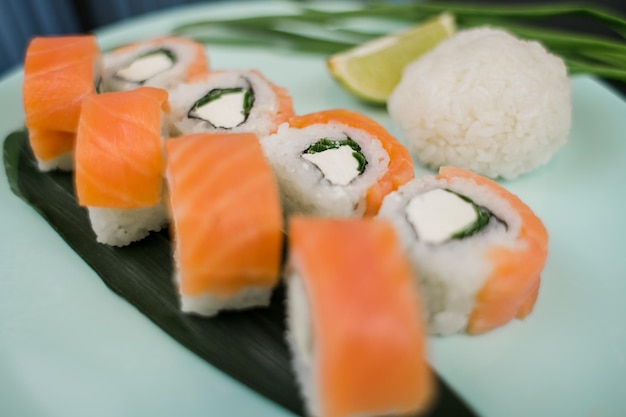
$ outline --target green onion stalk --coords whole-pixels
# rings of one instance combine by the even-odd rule
[[[614,12],[596,7],[570,4],[511,5],[478,4],[439,2],[389,3],[382,0],[366,4],[355,3],[342,9],[313,7],[294,1],[292,11],[280,14],[261,15],[232,19],[199,20],[174,27],[173,34],[190,37],[208,44],[273,47],[285,48],[300,52],[332,55],[393,31],[417,24],[445,12],[453,14],[458,30],[487,25],[503,29],[521,38],[541,42],[548,50],[564,59],[570,74],[587,74],[621,82],[626,82],[626,18]],[[556,29],[545,26],[550,19],[564,19],[569,18],[583,20],[592,26],[601,29],[602,34],[582,32],[570,29]]]

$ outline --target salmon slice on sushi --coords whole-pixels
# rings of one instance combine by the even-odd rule
[[[207,72],[209,67],[207,56],[203,45],[190,39],[173,36],[167,36],[136,42],[113,50],[103,55],[104,67],[101,87],[102,91],[124,91],[133,89],[143,86],[149,86],[166,89],[170,89],[181,83]]]
[[[91,35],[36,37],[31,40],[26,51],[24,63],[23,102],[25,117],[25,123],[29,133],[29,141],[40,170],[47,171],[56,169],[69,170],[73,168],[73,154],[75,135],[78,125],[82,100],[88,95],[95,92],[101,69],[101,53],[95,36]]]
[[[287,90],[272,83],[257,71],[224,70],[214,71],[196,78],[191,82],[181,84],[171,92],[171,101],[172,111],[168,118],[171,136],[195,133],[238,133],[249,132],[261,137],[275,132],[279,125],[287,121],[293,114],[292,100]]]
[[[262,139],[263,148],[274,169],[280,187],[285,213],[333,217],[358,217],[376,215],[384,196],[414,177],[413,162],[407,149],[381,125],[363,114],[343,109],[334,109],[293,117],[274,134]]]
[[[164,166],[162,142],[162,113],[168,110],[166,90],[149,87],[143,87],[132,91],[91,94],[84,99],[76,141],[75,160],[75,184],[78,203],[88,209],[91,225],[99,242],[115,246],[123,246],[144,238],[152,231],[159,231],[167,222],[167,214],[163,197],[163,172]]]
[[[385,198],[378,217],[392,222],[413,265],[426,303],[427,318],[430,333],[444,335],[459,332],[482,334],[503,325],[515,318],[523,318],[531,312],[538,295],[541,272],[547,259],[548,233],[542,222],[525,203],[498,183],[465,169],[449,167],[441,167],[437,176],[429,176],[413,180]]]
[[[403,252],[392,226],[386,221],[369,218],[357,219],[335,219],[295,216],[290,219],[289,256],[287,267],[287,339],[293,355],[293,364],[309,416],[329,417],[414,415],[428,410],[435,393],[433,377],[427,362],[426,331],[422,316],[420,300],[409,263]]]
[[[37,161],[39,170],[43,172],[54,170],[68,171],[72,171],[74,167],[74,153],[76,134],[71,132],[31,128],[28,131],[29,143],[32,151]]]
[[[218,314],[222,310],[234,310],[268,305],[273,290],[279,279],[283,242],[282,217],[277,187],[271,169],[264,156],[257,137],[250,133],[200,133],[169,139],[165,145],[167,159],[166,170],[173,235],[175,266],[175,281],[178,287],[182,311],[208,317]]]

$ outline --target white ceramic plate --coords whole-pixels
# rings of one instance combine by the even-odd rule
[[[584,77],[573,78],[574,122],[569,142],[546,167],[504,185],[528,203],[546,224],[550,234],[550,250],[535,311],[526,320],[514,322],[487,335],[472,337],[463,335],[429,339],[431,362],[444,379],[483,416],[626,416],[626,259],[622,249],[626,228],[626,163],[626,105],[621,98],[598,81]],[[31,208],[10,193],[3,169],[0,175],[0,415],[5,416],[194,416],[287,416],[291,414],[247,389],[186,350],[106,287],[97,276]],[[257,68],[275,83],[290,89],[298,113],[341,107],[365,112],[397,134],[384,110],[366,107],[338,88],[326,71],[324,57],[265,50],[213,47],[207,49],[213,68]],[[284,11],[286,4],[269,3],[203,5],[177,9],[120,24],[98,32],[103,48],[168,32],[176,24],[204,17],[240,16],[245,13]],[[0,137],[23,125],[21,105],[21,70],[14,71],[0,81]],[[418,166],[417,175],[430,173]]]

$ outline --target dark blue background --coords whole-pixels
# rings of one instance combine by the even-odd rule
[[[85,33],[102,26],[148,12],[178,5],[203,2],[208,3],[213,3],[220,0],[0,0],[0,76],[9,69],[22,63],[25,49],[30,38],[34,36],[79,33]]]

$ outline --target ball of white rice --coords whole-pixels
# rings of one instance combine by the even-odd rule
[[[435,169],[443,165],[463,167],[489,177],[513,178],[547,163],[558,149],[566,143],[571,125],[571,90],[566,67],[562,59],[551,54],[538,42],[521,40],[502,30],[483,27],[460,31],[408,66],[404,71],[402,79],[389,98],[388,107],[389,114],[404,136],[414,157],[424,165]]]

